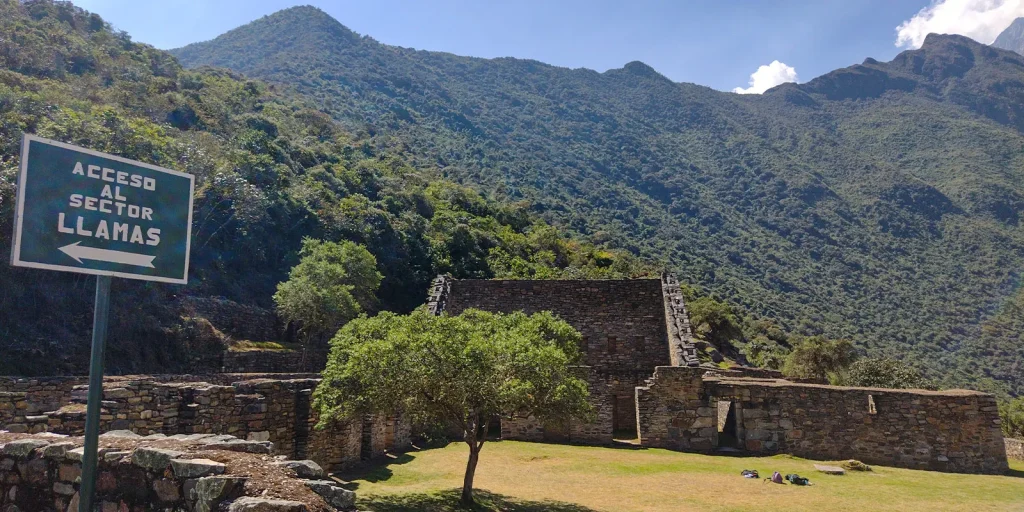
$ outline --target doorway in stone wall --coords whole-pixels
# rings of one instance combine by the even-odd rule
[[[719,449],[723,448],[730,449],[742,449],[740,439],[738,424],[738,405],[731,401],[721,400],[717,400],[717,436],[718,440],[717,445]]]
[[[637,438],[636,425],[636,409],[633,395],[618,395],[613,398],[612,422],[613,424],[613,437],[616,439],[624,439],[631,440]]]
[[[397,417],[388,417],[387,424],[385,432],[385,445],[388,449],[392,449],[395,445],[396,434],[397,424]]]

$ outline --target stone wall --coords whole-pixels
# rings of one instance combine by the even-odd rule
[[[453,315],[469,308],[506,313],[520,311],[530,314],[550,310],[583,334],[584,364],[589,365],[605,384],[603,391],[594,395],[610,395],[614,428],[632,430],[635,424],[634,389],[648,378],[656,366],[671,364],[661,281],[656,279],[635,279],[631,280],[453,280],[435,286],[448,288],[442,299],[432,299],[444,303],[444,310]]]
[[[368,447],[364,450],[362,425],[358,422],[354,425],[334,423],[323,429],[314,428],[319,420],[311,407],[311,393],[320,380],[306,375],[265,376],[220,374],[208,376],[219,383],[205,382],[200,376],[152,376],[110,377],[104,381],[104,398],[100,421],[101,431],[126,430],[141,434],[228,434],[256,442],[275,443],[281,453],[297,458],[311,458],[326,467],[335,468],[358,463],[364,451],[374,458],[388,451],[404,451],[411,443],[411,432],[407,422],[381,417],[374,423]],[[6,384],[14,388],[31,390],[18,392],[0,391],[0,427],[13,432],[51,432],[69,435],[84,434],[87,385],[67,385],[59,379],[47,380],[44,387],[25,379],[0,379],[0,390]],[[51,395],[38,391],[51,386],[67,390],[61,403],[53,404]],[[30,395],[40,397],[46,403],[33,403]],[[389,437],[386,432],[389,421],[394,428]],[[68,383],[78,382],[75,378],[65,378]],[[39,412],[54,405],[56,410]]]
[[[265,456],[223,450],[223,436],[209,437],[193,436],[187,439],[142,438],[119,435],[115,437],[101,436],[95,506],[100,511],[141,511],[282,510],[315,512],[354,509],[354,494],[324,479],[323,471],[316,464],[305,461],[271,463]],[[60,512],[78,510],[83,451],[81,438],[44,436],[16,437],[11,434],[0,434],[0,508],[5,511]],[[254,467],[263,467],[254,474]]]
[[[678,280],[674,274],[664,273],[661,279],[666,324],[670,350],[671,366],[699,366],[700,362],[698,357],[688,313]]]
[[[388,437],[387,432],[388,418],[382,415],[365,415],[362,420],[362,429],[361,456],[361,460],[371,460],[383,456],[386,452],[388,447],[387,442]]]
[[[362,423],[357,421],[349,422],[332,422],[321,428],[317,426],[317,421],[316,417],[311,417],[309,423],[310,432],[304,456],[315,460],[324,467],[337,469],[350,467],[361,462],[362,434]]]
[[[590,402],[595,410],[595,419],[591,422],[571,421],[566,425],[555,426],[546,424],[534,417],[501,418],[501,439],[543,442],[562,442],[595,445],[607,445],[613,442],[613,397],[605,391],[608,387],[608,383],[604,381],[604,376],[598,374],[588,367],[579,367],[575,370],[577,376],[587,380],[590,393]]]
[[[263,341],[277,341],[282,339],[284,329],[273,311],[234,302],[226,299],[213,297],[182,297],[177,300],[182,316],[201,318],[205,319],[219,331],[236,340]]]
[[[717,447],[717,411],[712,408],[702,377],[708,370],[704,368],[680,367],[658,367],[648,385],[636,388],[637,418],[637,430],[642,446],[657,447],[685,451],[709,451]]]
[[[54,410],[69,402],[74,388],[87,382],[89,377],[46,377],[34,378],[0,377],[0,392],[18,393],[24,403],[14,408],[5,408],[4,401],[13,398],[0,396],[0,424],[13,424],[16,416],[37,415]]]
[[[752,379],[710,374],[699,368],[659,367],[648,385],[636,389],[641,445],[691,451],[711,451],[719,446],[718,403],[730,402],[736,431],[722,433],[734,438],[741,449],[751,453],[787,453],[802,457],[825,460],[856,459],[872,464],[920,469],[973,473],[1003,473],[1008,469],[995,399],[992,395],[964,390],[936,391],[850,388],[788,382],[774,379]]]
[[[1010,458],[1024,461],[1024,440],[1009,438],[1004,439],[1007,457]]]
[[[224,352],[222,358],[222,371],[229,373],[278,373],[301,372],[317,372],[325,368],[327,359],[327,346],[316,349],[306,350],[229,350]]]
[[[393,451],[406,451],[411,448],[413,439],[412,424],[408,415],[400,412],[386,418],[386,424],[385,445]]]

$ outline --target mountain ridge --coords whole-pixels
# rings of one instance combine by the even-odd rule
[[[211,41],[172,51],[186,67],[216,64],[293,88],[345,123],[373,130],[380,145],[400,149],[416,164],[475,187],[501,200],[528,200],[536,213],[593,241],[619,247],[646,258],[667,261],[682,277],[799,332],[852,338],[870,353],[908,358],[953,383],[992,378],[1020,392],[1019,368],[1024,355],[1018,336],[994,335],[982,328],[1013,302],[1024,263],[1024,174],[1024,91],[1024,58],[959,36],[929,35],[921,49],[904,51],[887,63],[870,59],[799,84],[782,84],[761,95],[740,95],[668,80],[648,66],[635,63],[601,73],[509,58],[483,59],[387,46],[365,37],[350,47],[311,44],[325,37],[307,31],[299,45],[275,37],[278,30],[305,25],[288,11],[250,24]],[[237,55],[237,48],[257,49],[260,59]]]
[[[1024,54],[1024,17],[1019,17],[1014,20],[1004,31],[999,34],[992,44],[992,46],[1022,54]]]

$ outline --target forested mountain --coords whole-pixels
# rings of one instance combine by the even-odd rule
[[[670,81],[639,61],[602,73],[510,58],[485,60],[388,46],[352,32],[314,7],[288,9],[172,55],[141,44],[71,4],[41,0],[0,0],[0,254],[9,252],[15,172],[21,133],[29,132],[193,173],[197,180],[191,280],[187,287],[116,282],[108,367],[112,371],[187,371],[189,355],[208,349],[176,305],[180,295],[219,296],[265,307],[297,258],[303,237],[357,241],[374,253],[383,278],[378,307],[405,312],[423,301],[429,279],[440,271],[463,277],[629,276],[653,271],[664,261],[688,281],[794,333],[849,337],[869,353],[904,359],[947,384],[1024,394],[1024,291],[1020,288],[1024,248],[1024,57],[955,36],[930,36],[923,47],[883,64],[871,59],[800,85],[786,84],[761,95],[737,95]],[[0,281],[0,373],[33,374],[85,371],[93,281],[84,276],[1,266]]]
[[[16,173],[22,134],[27,132],[188,172],[196,176],[190,281],[187,287],[115,279],[107,365],[109,373],[202,371],[188,362],[205,351],[220,351],[182,311],[176,299],[182,295],[223,297],[250,305],[271,307],[275,286],[289,275],[304,237],[358,242],[371,250],[384,277],[378,296],[380,308],[406,312],[424,301],[431,278],[444,271],[460,277],[527,276],[625,277],[650,270],[625,251],[609,251],[570,239],[532,214],[524,203],[490,201],[473,190],[413,166],[396,150],[378,148],[369,134],[348,130],[313,105],[313,101],[222,69],[184,70],[172,55],[132,41],[126,33],[113,31],[101,18],[65,2],[0,0],[0,254],[10,254]],[[31,375],[87,372],[94,280],[90,276],[1,266],[0,279],[0,375]]]
[[[851,338],[870,353],[908,360],[948,384],[965,384],[1024,393],[1021,271],[1024,255],[1024,57],[956,36],[930,35],[921,49],[904,52],[886,64],[871,59],[800,84],[785,84],[760,95],[735,95],[692,84],[674,83],[640,61],[601,73],[512,58],[482,59],[389,46],[356,34],[314,7],[296,7],[268,16],[209,41],[171,51],[185,67],[221,66],[281,85],[419,169],[431,169],[499,201],[527,201],[533,212],[596,243],[625,249],[645,259],[666,261],[684,278],[797,332]]]
[[[992,44],[995,47],[1015,52],[1020,54],[1024,54],[1024,18],[1017,18],[1004,31],[1000,33]]]

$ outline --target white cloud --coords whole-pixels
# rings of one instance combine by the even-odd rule
[[[991,44],[999,34],[1018,17],[1024,16],[1024,0],[932,0],[931,5],[922,9],[910,19],[905,21],[897,29],[896,47],[918,48],[922,45],[927,34],[932,33],[964,35],[984,44]]]
[[[740,87],[734,88],[732,92],[742,94],[760,94],[773,87],[788,82],[797,82],[798,80],[795,68],[787,65],[775,59],[771,64],[765,65],[761,65],[755,72],[750,75],[749,87],[745,89]]]

